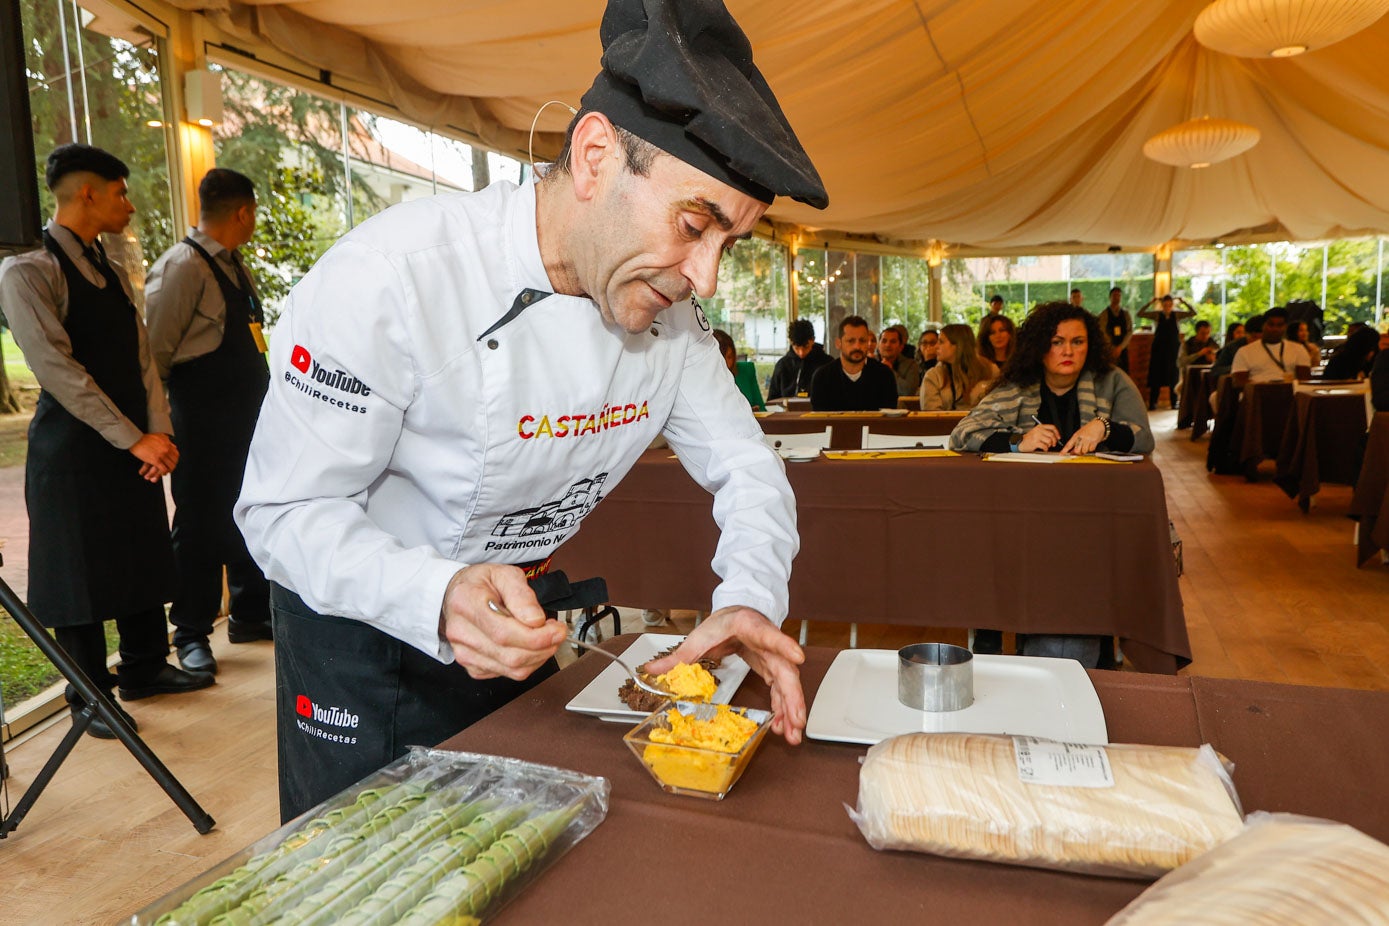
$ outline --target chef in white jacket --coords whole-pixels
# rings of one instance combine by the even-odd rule
[[[721,578],[711,615],[659,669],[710,652],[740,652],[770,686],[779,733],[798,743],[806,720],[797,644],[778,629],[788,613],[787,582],[798,543],[794,502],[784,471],[730,377],[695,298],[713,295],[720,255],[750,232],[776,194],[822,207],[828,203],[821,181],[755,66],[747,40],[719,0],[610,0],[602,23],[603,67],[571,124],[564,152],[537,182],[395,205],[343,237],[295,288],[272,339],[271,386],[259,420],[235,514],[250,550],[271,580],[277,669],[281,812],[288,819],[402,754],[408,744],[440,742],[550,674],[565,627],[547,619],[528,583],[658,434],[666,437],[692,476],[713,494],[713,514],[723,533],[712,565]]]

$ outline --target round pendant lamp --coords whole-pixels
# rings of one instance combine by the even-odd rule
[[[1194,25],[1195,38],[1203,45],[1220,53],[1249,58],[1290,57],[1338,42],[1368,27],[1389,12],[1389,0],[1215,0],[1198,15]]]
[[[1258,128],[1232,120],[1204,117],[1179,124],[1152,137],[1143,145],[1143,154],[1153,160],[1173,166],[1198,169],[1232,158],[1250,149],[1260,140],[1261,135]]]

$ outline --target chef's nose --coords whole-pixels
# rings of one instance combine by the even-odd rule
[[[722,251],[718,246],[709,247],[702,242],[691,250],[679,269],[689,283],[698,297],[704,299],[710,298],[716,293],[718,266]]]

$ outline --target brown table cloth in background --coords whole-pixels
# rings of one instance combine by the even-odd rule
[[[1201,435],[1205,433],[1210,415],[1209,391],[1206,374],[1213,368],[1209,365],[1193,365],[1186,368],[1182,386],[1178,418],[1176,427],[1179,430],[1195,426],[1199,418]],[[1200,436],[1193,431],[1193,439]]]
[[[1238,451],[1239,467],[1250,476],[1264,458],[1277,458],[1282,442],[1282,437],[1292,408],[1293,384],[1285,382],[1249,383],[1245,385],[1237,414],[1231,448]]]
[[[822,432],[826,426],[832,428],[830,449],[858,449],[861,445],[863,427],[868,426],[874,434],[937,436],[948,436],[957,424],[966,416],[968,412],[917,412],[899,416],[891,416],[878,413],[831,413],[806,411],[777,413],[758,418],[764,434],[773,435]]]
[[[986,627],[1016,632],[1118,635],[1126,656],[1143,671],[1172,673],[1190,661],[1190,650],[1173,556],[1161,472],[1149,461],[1114,465],[1001,463],[970,454],[937,459],[791,462],[785,465],[797,502],[801,549],[792,569],[789,619],[953,627]],[[712,499],[667,451],[650,451],[584,521],[581,531],[555,554],[554,565],[573,578],[604,576],[613,604],[647,608],[707,609],[718,579],[709,565],[720,535],[712,517]],[[930,576],[931,602],[922,607],[911,586],[923,576]]]
[[[1364,394],[1333,395],[1299,392],[1295,397],[1293,410],[1288,420],[1278,456],[1276,482],[1305,512],[1309,510],[1311,498],[1319,492],[1321,482],[1354,485],[1360,468],[1361,442],[1366,426]]]
[[[1363,463],[1350,508],[1349,516],[1359,520],[1357,564],[1363,566],[1382,550],[1389,550],[1389,412],[1378,412],[1372,420]]]
[[[609,815],[600,826],[498,915],[496,923],[639,924],[706,926],[712,918],[732,923],[922,923],[1099,926],[1140,893],[1147,883],[870,849],[842,806],[856,803],[859,763],[867,747],[809,741],[795,748],[770,734],[727,799],[718,803],[663,793],[621,740],[628,727],[566,712],[563,706],[609,663],[596,656],[588,656],[443,744],[447,748],[511,756],[607,777],[613,785]],[[1347,822],[1382,841],[1389,835],[1389,693],[1092,671],[1112,742],[1191,746],[1209,743],[1235,763],[1234,780],[1245,810],[1288,811]],[[811,646],[801,674],[810,703],[837,651]],[[765,686],[751,674],[733,702],[764,709],[769,703]],[[619,652],[634,638],[628,635],[604,645]]]

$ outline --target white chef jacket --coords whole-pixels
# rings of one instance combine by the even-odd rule
[[[553,294],[534,299],[517,316],[489,333],[524,292],[551,292],[537,243],[535,186],[499,182],[478,193],[443,195],[394,206],[346,234],[295,287],[271,339],[271,385],[260,415],[234,515],[251,553],[269,578],[294,590],[314,611],[361,620],[447,664],[455,657],[439,631],[445,586],[462,565],[543,560],[578,530],[583,517],[620,481],[655,437],[663,433],[691,476],[714,495],[713,516],[723,532],[711,565],[722,580],[712,598],[713,609],[742,604],[780,623],[786,618],[790,564],[799,547],[794,500],[780,458],[766,446],[759,426],[726,367],[702,311],[688,300],[662,311],[649,331],[631,334],[603,319],[591,299]]]

